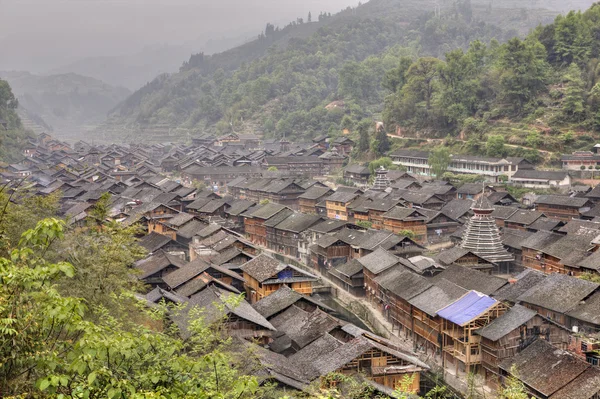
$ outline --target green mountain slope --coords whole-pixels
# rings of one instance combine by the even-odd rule
[[[486,153],[490,156],[525,156],[531,160],[559,166],[558,155],[576,150],[590,150],[600,137],[600,4],[596,4],[584,12],[570,12],[564,16],[558,16],[554,22],[537,28],[523,40],[515,38],[502,45],[472,44],[468,51],[455,50],[442,59],[423,57],[388,71],[386,78],[388,92],[383,113],[386,128],[410,137],[445,138],[446,146],[451,146],[453,152]]]
[[[281,30],[269,29],[257,40],[214,56],[194,55],[185,63],[177,74],[160,76],[133,94],[110,114],[109,122],[98,131],[107,140],[130,140],[139,136],[158,141],[181,139],[200,132],[220,133],[230,131],[262,133],[266,136],[310,137],[338,127],[345,113],[354,120],[381,114],[385,92],[381,83],[386,71],[395,67],[403,56],[414,58],[420,55],[440,56],[456,48],[467,48],[470,42],[477,39],[487,42],[493,39],[503,42],[516,35],[525,33],[541,23],[550,23],[559,11],[541,9],[535,0],[520,2],[519,9],[510,8],[503,2],[408,0],[373,0],[354,9],[348,9],[333,16],[320,16],[317,22],[290,25]],[[326,106],[334,100],[343,100],[343,106],[327,111]]]
[[[130,91],[124,88],[114,87],[96,79],[71,73],[55,75],[34,75],[27,72],[0,72],[0,77],[9,82],[25,113],[29,115],[34,119],[39,118],[52,127],[59,137],[63,138],[75,133],[89,125],[95,126],[103,122],[109,110],[113,108],[129,95]]]
[[[0,162],[16,162],[22,158],[22,150],[27,143],[29,138],[33,136],[32,132],[24,129],[20,119],[16,111],[18,107],[18,102],[14,95],[10,86],[6,81],[0,79]]]

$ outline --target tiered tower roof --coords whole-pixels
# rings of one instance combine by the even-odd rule
[[[380,168],[375,171],[376,172],[376,176],[373,187],[371,188],[374,190],[380,191],[384,191],[386,188],[390,186],[390,181],[387,176],[388,170],[381,166]]]
[[[472,207],[474,215],[467,222],[460,246],[465,249],[467,249],[487,260],[494,263],[509,262],[514,260],[514,256],[507,251],[503,244],[499,229],[494,218],[490,216],[494,209],[488,200],[484,193],[475,202]]]

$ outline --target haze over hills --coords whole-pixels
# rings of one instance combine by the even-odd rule
[[[313,16],[313,22],[291,25],[283,29],[266,31],[262,38],[210,57],[200,54],[191,57],[178,73],[168,76],[161,76],[137,91],[111,113],[110,120],[100,131],[107,140],[130,139],[139,134],[161,140],[184,138],[202,132],[223,132],[231,129],[275,136],[309,137],[326,132],[339,124],[344,113],[356,118],[381,114],[385,91],[381,84],[385,71],[394,67],[402,56],[441,56],[456,48],[467,48],[471,41],[479,39],[485,42],[495,39],[502,42],[518,35],[523,36],[536,26],[552,22],[557,14],[567,7],[586,8],[593,1],[551,2],[529,1],[451,1],[373,0],[356,8],[345,10],[330,17]],[[346,63],[366,61],[374,64],[361,101],[353,101],[343,93],[340,74]],[[346,111],[325,112],[325,106],[333,100],[347,100]],[[118,133],[122,128],[127,134]],[[347,71],[349,77],[355,72]]]
[[[0,78],[9,82],[15,95],[19,99],[20,114],[40,126],[54,131],[57,137],[63,137],[81,134],[82,130],[89,129],[105,120],[107,112],[121,102],[131,93],[128,89],[121,87],[114,87],[96,79],[71,73],[52,75],[34,75],[28,72],[18,71],[10,71],[8,72],[0,72]]]
[[[98,56],[87,57],[53,69],[49,73],[54,74],[74,73],[85,76],[89,76],[103,81],[115,86],[121,86],[133,90],[138,89],[159,75],[165,73],[172,73],[177,71],[185,59],[192,53],[201,49],[207,54],[211,54],[223,51],[241,44],[251,35],[246,34],[234,37],[210,40],[201,45],[172,45],[152,46],[145,48],[141,51],[126,55]]]
[[[97,78],[113,85],[136,89],[163,72],[174,72],[191,53],[203,52],[207,54],[222,51],[256,37],[268,21],[280,25],[300,17],[306,18],[308,13],[335,12],[349,5],[356,5],[359,0],[223,0],[216,2],[212,0],[119,0],[115,1],[27,0],[1,0],[0,5],[0,47],[2,51],[0,70],[23,70],[39,74],[76,73]]]

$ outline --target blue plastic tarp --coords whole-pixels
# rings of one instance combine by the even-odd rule
[[[461,326],[462,326],[475,319],[486,312],[490,308],[498,302],[494,299],[481,293],[474,291],[470,291],[458,300],[439,311],[438,315],[443,318]]]

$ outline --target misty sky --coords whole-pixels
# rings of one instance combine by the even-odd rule
[[[297,17],[305,18],[309,10],[316,17],[320,11],[335,12],[349,5],[355,6],[358,2],[354,0],[0,0],[0,68],[41,70],[58,66],[85,57],[99,55],[120,55],[141,50],[144,46],[163,45],[189,45],[205,42],[209,38],[237,37],[241,35],[255,36],[270,21],[283,24]]]

